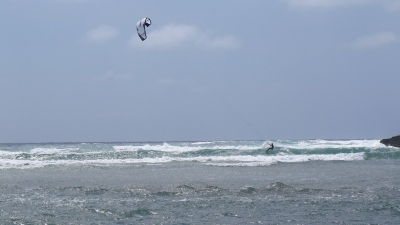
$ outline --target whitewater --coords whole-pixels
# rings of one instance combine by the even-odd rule
[[[384,146],[377,140],[304,140],[296,141],[276,140],[274,141],[238,141],[173,142],[125,143],[56,143],[12,144],[0,144],[0,169],[10,169],[14,168],[25,169],[53,166],[90,165],[105,166],[123,164],[155,164],[175,162],[190,162],[213,166],[268,166],[278,163],[296,163],[312,161],[347,161],[362,160],[379,157],[395,157],[398,151],[394,148]],[[266,148],[271,142],[275,143],[276,148],[266,154]]]
[[[327,223],[352,224],[400,224],[400,149],[383,145],[377,140],[265,140],[259,141],[215,141],[76,143],[0,143],[0,209],[0,224],[276,224],[323,224]],[[273,142],[276,147],[267,153],[265,149]]]

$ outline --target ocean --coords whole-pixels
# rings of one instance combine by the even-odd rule
[[[400,224],[400,149],[381,145],[378,140],[272,140],[268,141],[226,141],[170,142],[98,143],[48,143],[0,144],[0,224],[226,224]],[[276,147],[267,153],[265,149],[272,141]]]

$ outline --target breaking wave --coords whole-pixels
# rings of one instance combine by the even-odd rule
[[[269,166],[279,163],[301,163],[313,161],[351,161],[377,159],[400,158],[400,149],[391,147],[387,147],[379,143],[379,140],[276,140],[272,141],[213,141],[191,142],[168,142],[158,143],[154,142],[142,143],[84,143],[18,144],[0,144],[0,169],[22,168],[24,169],[51,166],[89,165],[98,166],[123,165],[155,165],[175,162],[198,163],[208,166],[219,166],[223,167],[240,166],[250,167],[259,166]],[[274,142],[276,148],[267,153],[264,148],[269,142]]]

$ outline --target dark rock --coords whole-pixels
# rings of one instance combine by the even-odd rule
[[[387,146],[399,147],[400,149],[400,135],[387,139],[383,139],[379,142]]]

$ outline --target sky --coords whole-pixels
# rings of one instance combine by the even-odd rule
[[[29,142],[187,141],[220,140],[333,139],[379,139],[400,135],[400,0],[228,0],[215,1],[149,0],[143,1],[117,0],[1,0],[0,8],[0,143]],[[152,25],[147,28],[148,39],[142,42],[136,32],[136,23],[144,17],[151,17]]]

